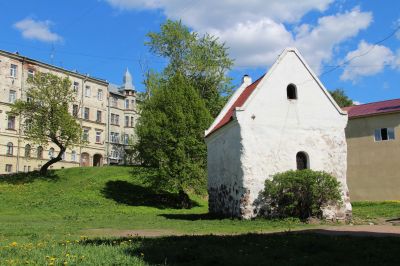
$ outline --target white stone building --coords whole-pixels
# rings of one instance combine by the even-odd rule
[[[341,184],[344,203],[342,207],[334,207],[324,210],[324,215],[330,218],[345,219],[347,215],[351,215],[351,208],[346,180],[347,152],[345,129],[348,120],[347,113],[339,107],[296,49],[286,48],[267,73],[252,83],[250,77],[244,76],[242,84],[236,91],[205,134],[208,153],[208,176],[209,208],[210,212],[234,217],[251,218],[257,215],[258,208],[256,203],[265,181],[276,173],[294,169],[309,168],[315,170],[322,170],[334,175]]]

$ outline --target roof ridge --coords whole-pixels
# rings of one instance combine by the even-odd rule
[[[366,103],[355,105],[350,106],[348,107],[353,107],[367,105],[380,103],[392,101],[400,100],[400,98],[396,98],[394,99],[390,99],[379,101],[374,102]]]

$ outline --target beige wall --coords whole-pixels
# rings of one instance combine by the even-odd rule
[[[346,130],[346,134],[348,149],[348,183],[350,194],[351,201],[366,200],[400,200],[400,113],[387,114],[350,119]],[[395,140],[380,141],[376,142],[374,138],[374,130],[380,128],[386,128],[391,127],[395,128]]]

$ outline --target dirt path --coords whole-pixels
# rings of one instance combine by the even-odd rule
[[[382,237],[391,236],[400,237],[400,226],[396,226],[387,224],[389,225],[353,225],[331,226],[319,226],[309,229],[298,229],[292,230],[292,232],[307,233],[315,233],[327,235],[334,235],[367,236]],[[99,229],[89,229],[82,232],[84,234],[93,237],[99,237],[104,236],[111,237],[128,237],[133,236],[148,237],[171,236],[196,235],[205,235],[203,234],[196,234],[184,233],[172,230],[163,229],[135,230],[125,230],[106,228]],[[288,231],[275,231],[267,232],[263,231],[262,234],[271,234],[287,232]],[[217,233],[212,233],[215,235],[220,235]],[[228,234],[220,234],[224,236]]]

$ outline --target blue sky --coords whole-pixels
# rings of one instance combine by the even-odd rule
[[[343,88],[350,97],[359,102],[363,103],[400,97],[400,31],[381,43],[375,44],[388,36],[400,25],[400,1],[388,0],[380,1],[326,0],[246,1],[224,0],[217,1],[213,0],[73,0],[66,1],[36,0],[0,1],[0,8],[3,12],[0,18],[0,49],[19,53],[29,57],[108,80],[113,83],[121,84],[123,71],[128,67],[133,75],[136,88],[143,91],[143,70],[151,68],[158,70],[165,66],[165,60],[151,55],[145,45],[146,33],[158,30],[161,23],[167,19],[180,19],[193,30],[203,33],[208,32],[220,38],[230,49],[230,56],[235,59],[235,66],[229,74],[237,85],[244,74],[249,74],[255,79],[267,70],[282,50],[288,46],[297,47],[328,89]]]

